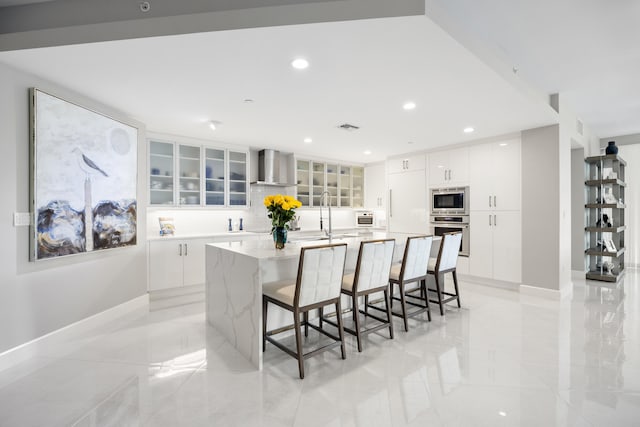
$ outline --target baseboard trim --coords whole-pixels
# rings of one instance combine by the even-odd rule
[[[572,286],[566,286],[563,290],[559,290],[549,289],[526,285],[520,285],[520,293],[523,295],[533,296],[548,299],[550,300],[559,301],[571,295],[572,293]]]
[[[53,331],[13,348],[0,353],[0,372],[30,358],[38,355],[41,347],[51,345],[100,326],[106,323],[116,319],[132,311],[149,305],[149,294],[145,294],[111,308]]]
[[[518,283],[497,280],[485,278],[463,274],[458,274],[459,280],[470,283],[475,284],[509,290],[518,291],[519,287]]]

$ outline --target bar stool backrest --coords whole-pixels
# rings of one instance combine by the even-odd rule
[[[443,235],[437,262],[436,267],[437,272],[455,269],[456,267],[458,255],[462,237],[462,233],[447,233]]]
[[[372,241],[361,242],[354,279],[355,285],[353,290],[362,291],[383,287],[388,284],[395,244],[395,239],[388,239]]]
[[[299,263],[294,301],[299,307],[303,307],[336,298],[340,296],[346,256],[347,245],[344,243],[330,245],[302,248]]]
[[[401,270],[401,277],[405,282],[415,278],[426,276],[433,237],[431,236],[418,236],[407,238]]]

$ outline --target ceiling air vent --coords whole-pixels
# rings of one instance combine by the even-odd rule
[[[346,123],[339,125],[338,128],[348,131],[352,131],[357,130],[360,128],[357,126]]]

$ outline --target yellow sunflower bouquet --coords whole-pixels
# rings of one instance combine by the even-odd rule
[[[272,232],[279,227],[289,228],[289,223],[295,215],[295,209],[301,207],[303,204],[292,196],[278,194],[276,195],[270,195],[265,197],[264,204],[269,212],[268,215],[272,222]]]

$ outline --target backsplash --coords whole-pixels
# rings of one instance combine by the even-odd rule
[[[268,233],[271,229],[271,224],[263,203],[264,196],[272,194],[286,194],[293,195],[293,189],[283,188],[252,185],[250,195],[251,207],[241,209],[195,209],[179,208],[158,210],[154,209],[147,209],[147,237],[154,237],[159,235],[159,217],[173,217],[177,236],[198,234],[221,233],[228,231],[228,219],[231,218],[233,224],[242,218],[244,231],[261,232]],[[299,226],[303,231],[320,229],[319,208],[300,208],[296,212],[300,219]],[[353,209],[345,208],[333,208],[332,213],[332,227],[337,228],[346,228],[355,227],[355,215]],[[323,208],[323,214],[325,218],[325,225],[328,225],[328,212]]]

